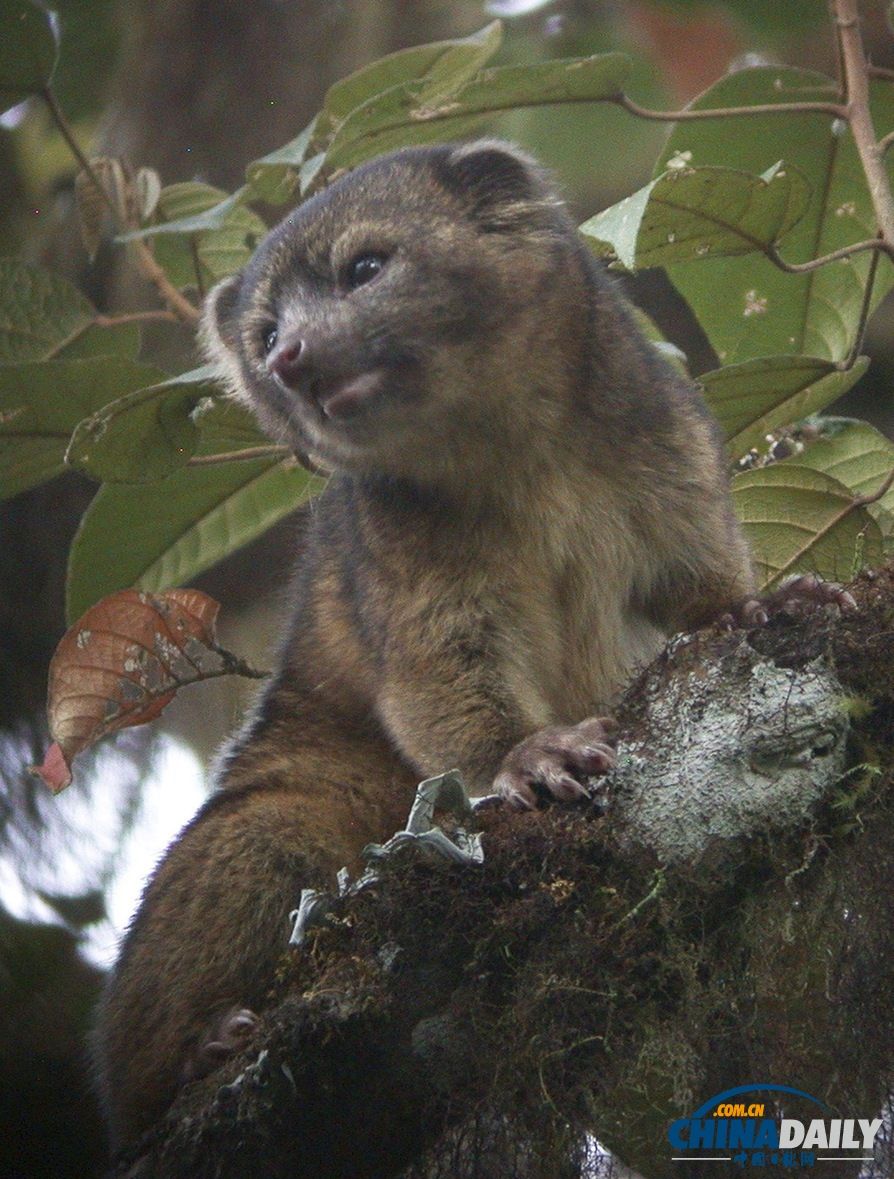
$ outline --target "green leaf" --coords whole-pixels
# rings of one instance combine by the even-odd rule
[[[11,258],[0,258],[0,364],[45,359],[72,359],[104,355],[116,355],[134,358],[139,351],[140,335],[137,323],[103,327],[96,324],[96,312],[87,299],[71,284],[59,276],[39,267],[23,264]]]
[[[64,456],[73,430],[82,419],[122,394],[157,381],[163,374],[151,367],[115,358],[37,362],[0,366],[0,486],[4,498],[19,493],[64,471]]]
[[[401,84],[425,77],[431,80],[433,89],[453,77],[460,84],[468,79],[496,53],[502,43],[502,25],[497,20],[465,39],[447,40],[414,47],[387,55],[334,84],[327,93],[322,110],[323,124],[321,132],[339,125],[354,110],[372,97]]]
[[[848,371],[839,371],[830,362],[813,357],[779,356],[746,361],[703,374],[699,379],[704,388],[706,400],[720,424],[733,457],[739,457],[753,448],[763,448],[767,433],[819,412],[851,388],[867,369],[869,359],[862,357]]]
[[[202,402],[193,415],[201,433],[200,452],[205,455],[225,453],[259,447],[268,448],[272,445],[269,438],[260,431],[254,416],[247,408],[229,399],[222,400],[218,398],[211,402]]]
[[[128,483],[145,483],[159,480],[185,465],[196,450],[200,432],[193,413],[202,400],[220,396],[211,368],[206,366],[129,393],[106,405],[77,425],[65,456],[65,463],[100,481]]]
[[[58,48],[54,27],[55,15],[26,0],[0,0],[0,113],[45,88],[52,78],[58,57]]]
[[[583,58],[548,61],[530,65],[497,67],[485,70],[450,94],[440,88],[432,92],[425,81],[394,87],[357,108],[341,125],[326,154],[326,171],[350,167],[380,153],[405,145],[442,141],[468,131],[488,115],[527,106],[603,100],[619,94],[632,64],[626,55],[614,53]]]
[[[580,228],[604,252],[613,253],[628,270],[702,258],[742,255],[765,250],[779,241],[803,215],[809,201],[810,191],[798,170],[780,164],[760,177],[733,169],[712,167],[671,169],[633,195],[585,222]]]
[[[225,226],[236,209],[251,197],[247,184],[226,197],[221,191],[203,184],[186,183],[169,186],[158,193],[155,208],[163,212],[167,207],[171,212],[169,219],[119,235],[116,240],[122,242],[160,236],[191,235],[203,231],[220,229]],[[203,207],[203,211],[174,215],[178,209]],[[185,188],[187,192],[177,192]]]
[[[769,259],[756,254],[734,259],[673,264],[667,272],[692,308],[722,363],[736,363],[759,356],[804,355],[837,361],[847,358],[855,341],[870,258],[866,252],[801,275],[781,272]],[[781,252],[788,262],[804,262],[875,235],[876,229],[870,198],[848,124],[824,114],[788,114],[678,122],[655,171],[659,175],[669,166],[733,166],[760,174],[781,157],[804,175],[811,192],[808,210],[787,236]],[[838,100],[837,83],[820,74],[800,69],[762,67],[729,74],[694,102],[696,108]],[[871,83],[873,118],[880,135],[894,127],[894,88],[888,82]],[[894,283],[894,264],[881,257],[874,289],[873,308]]]
[[[259,535],[315,493],[323,483],[291,461],[257,460],[183,469],[157,484],[149,493],[145,488],[108,484],[101,487],[84,516],[72,547],[68,567],[67,610],[69,619],[76,619],[90,606],[108,593],[134,584],[150,592],[182,584]]]
[[[500,48],[503,38],[501,21],[494,21],[467,37],[449,44],[424,73],[426,101],[433,104],[456,93],[459,88],[472,80]]]
[[[195,181],[166,186],[160,194],[156,213],[163,219],[162,225],[153,227],[160,230],[167,222],[167,232],[156,234],[155,255],[171,282],[179,288],[198,285],[192,244],[194,242],[203,281],[213,282],[234,272],[246,264],[258,243],[267,231],[262,219],[239,202],[245,193],[244,189],[228,197],[224,191]],[[204,214],[211,226],[219,224],[220,228],[201,228]],[[139,231],[135,236],[147,236],[147,231]]]
[[[761,589],[768,589],[790,574],[811,572],[835,580],[850,580],[861,563],[876,564],[884,557],[882,536],[877,524],[865,508],[856,506],[848,488],[832,477],[789,460],[784,462],[736,475],[733,481],[734,504],[747,536],[761,580]]]
[[[800,465],[828,474],[847,487],[853,495],[874,497],[894,469],[894,444],[877,430],[866,422],[832,418],[820,420],[825,436],[811,444],[795,461]],[[882,498],[866,508],[879,524],[888,545],[894,538],[894,486]]]
[[[459,85],[480,68],[499,48],[502,36],[500,22],[494,22],[469,37],[432,43],[395,52],[375,61],[334,84],[327,93],[320,114],[291,142],[247,166],[246,175],[253,197],[275,204],[285,203],[292,197],[298,180],[298,174],[310,156],[322,156],[320,149],[327,146],[336,132],[352,112],[382,93],[424,78],[433,95],[440,88]],[[309,187],[311,176],[307,172],[302,178],[302,192]],[[309,170],[314,176],[319,167]]]
[[[298,184],[298,171],[303,163],[318,120],[318,115],[296,138],[280,148],[249,164],[246,169],[247,188],[252,199],[262,200],[273,205],[283,204],[290,200]]]

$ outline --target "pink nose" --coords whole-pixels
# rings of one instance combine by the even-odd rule
[[[273,352],[267,359],[267,369],[287,387],[294,388],[309,366],[308,348],[305,341],[299,339],[284,343]]]

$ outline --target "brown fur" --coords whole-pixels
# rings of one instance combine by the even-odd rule
[[[406,151],[359,169],[295,212],[269,237],[245,272],[213,291],[205,318],[206,347],[236,395],[251,403],[269,434],[337,472],[313,510],[279,669],[250,724],[227,753],[216,794],[171,848],[149,885],[106,996],[98,1033],[99,1059],[116,1139],[127,1142],[152,1122],[172,1099],[186,1064],[224,1011],[234,1006],[261,1006],[288,935],[287,915],[304,885],[325,883],[370,840],[381,840],[400,827],[418,779],[458,765],[473,792],[487,791],[508,750],[542,726],[574,723],[606,709],[634,668],[654,654],[666,633],[704,623],[752,588],[747,554],[731,512],[721,449],[697,392],[662,363],[590,259],[551,188],[535,165],[506,145],[486,143]],[[309,346],[321,388],[382,368],[388,378],[360,415],[331,422],[305,393],[284,388],[268,371],[262,333],[273,324],[282,340],[302,338]],[[353,290],[343,277],[350,260],[370,251],[388,259],[374,281]]]

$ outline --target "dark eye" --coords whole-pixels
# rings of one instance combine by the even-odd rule
[[[265,353],[269,354],[277,341],[278,331],[276,325],[271,325],[264,328],[261,335],[262,342]]]
[[[349,263],[346,274],[347,284],[350,289],[354,289],[368,283],[378,275],[385,265],[386,259],[382,254],[366,253],[358,256]]]

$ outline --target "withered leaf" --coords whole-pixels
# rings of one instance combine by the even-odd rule
[[[92,607],[67,631],[57,648],[49,668],[48,717],[52,743],[41,766],[33,768],[55,794],[71,783],[72,758],[110,732],[154,720],[182,686],[240,669],[239,660],[216,647],[214,630],[219,604],[203,593],[190,589],[174,589],[152,595],[133,589],[113,593]]]

